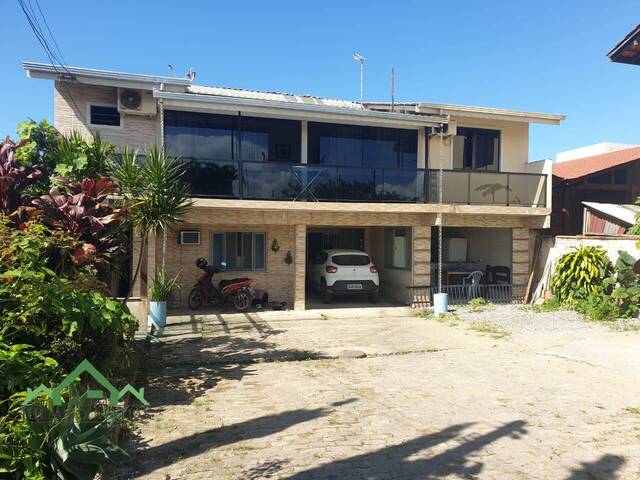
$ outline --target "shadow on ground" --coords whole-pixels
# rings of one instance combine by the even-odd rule
[[[338,408],[358,400],[352,398],[343,401],[335,402],[324,408],[291,410],[277,414],[260,417],[236,424],[215,428],[178,438],[160,445],[143,449],[141,445],[137,445],[134,460],[127,465],[126,476],[119,478],[131,478],[152,473],[156,470],[170,465],[180,460],[199,455],[212,449],[247,440],[265,437],[285,430],[291,426],[311,421],[330,414]]]
[[[593,462],[583,462],[580,468],[572,470],[571,475],[565,479],[567,480],[612,480],[618,478],[617,471],[624,465],[625,460],[617,455],[605,454],[597,460]]]
[[[504,437],[517,439],[526,433],[525,422],[519,420],[502,425],[486,434],[461,436],[463,430],[472,425],[468,423],[455,425],[434,433],[421,436],[405,442],[368,453],[329,463],[289,476],[286,480],[321,479],[356,479],[379,480],[392,478],[397,479],[438,479],[452,474],[462,478],[474,478],[483,470],[483,463],[469,458],[469,455]],[[440,453],[424,458],[410,459],[424,450],[455,439],[457,444]]]

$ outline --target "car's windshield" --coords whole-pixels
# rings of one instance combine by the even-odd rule
[[[332,262],[337,265],[346,266],[364,266],[369,264],[370,260],[367,255],[359,254],[342,254],[338,255],[332,255]]]

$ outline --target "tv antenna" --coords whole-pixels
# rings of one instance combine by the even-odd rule
[[[363,91],[364,69],[364,65],[365,57],[358,53],[353,53],[352,58],[356,61],[360,63],[360,103],[364,102],[363,101]]]

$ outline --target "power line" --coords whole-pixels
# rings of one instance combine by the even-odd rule
[[[73,97],[67,84],[62,78],[65,74],[71,78],[73,75],[66,65],[61,51],[49,26],[45,16],[39,4],[38,0],[36,0],[36,4],[50,37],[54,44],[58,53],[54,52],[50,45],[46,35],[43,31],[32,4],[30,0],[27,6],[24,0],[18,0],[18,3],[22,10],[29,26],[38,41],[44,50],[51,63],[52,67],[61,79],[60,83],[74,106],[78,115],[85,125],[87,122],[81,110]],[[88,129],[89,133],[93,136],[91,129]],[[61,72],[58,67],[62,68],[65,72]]]

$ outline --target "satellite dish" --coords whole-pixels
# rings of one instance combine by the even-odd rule
[[[633,272],[640,275],[640,260],[636,261],[633,267]]]

